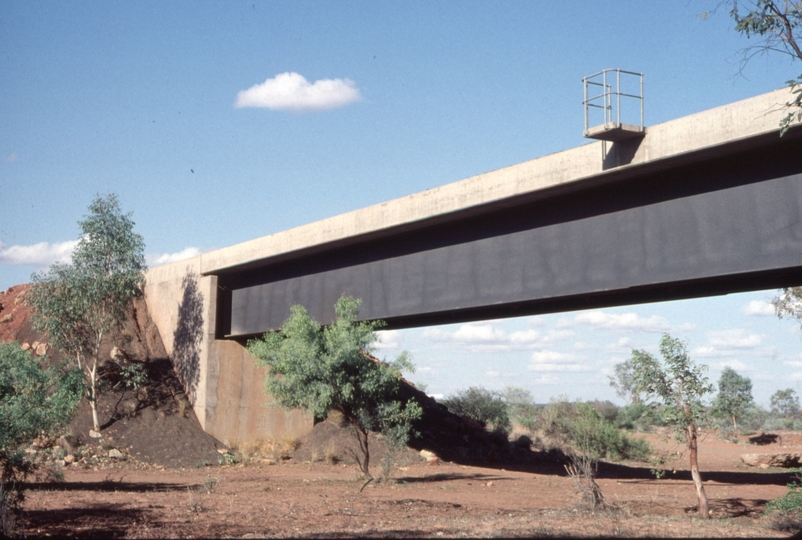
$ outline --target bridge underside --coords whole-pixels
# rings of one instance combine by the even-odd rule
[[[591,184],[524,197],[379,234],[305,252],[299,252],[218,273],[217,336],[242,339],[281,327],[293,304],[303,304],[314,318],[326,324],[334,318],[333,305],[343,292],[362,299],[361,318],[386,320],[390,329],[697,297],[802,284],[802,139],[796,134],[778,143],[774,133],[764,145],[740,151],[734,144],[724,156],[713,152],[690,159],[685,164],[665,163],[611,174]]]

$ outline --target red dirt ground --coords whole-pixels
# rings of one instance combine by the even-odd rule
[[[598,482],[607,501],[620,507],[617,511],[592,513],[582,508],[572,483],[557,465],[526,466],[517,469],[469,466],[447,463],[429,467],[420,460],[395,470],[392,481],[369,483],[361,493],[353,465],[286,460],[274,465],[260,464],[195,468],[86,470],[78,466],[66,469],[64,483],[39,484],[28,494],[28,535],[36,539],[48,536],[149,538],[160,537],[189,538],[208,537],[251,538],[270,537],[530,537],[534,536],[705,537],[781,537],[789,535],[769,528],[769,519],[762,516],[766,501],[784,494],[788,473],[777,470],[757,471],[743,467],[737,456],[755,447],[709,439],[701,443],[700,460],[713,519],[699,520],[695,510],[695,492],[684,462],[676,462],[677,472],[657,481],[643,464],[603,464]],[[661,436],[649,435],[650,441],[670,452],[675,445]],[[799,443],[782,451],[802,451]],[[762,451],[776,451],[780,448],[762,447]]]

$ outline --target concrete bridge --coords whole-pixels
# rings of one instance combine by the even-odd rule
[[[644,136],[612,143],[597,142],[149,270],[146,289],[147,304],[205,430],[225,442],[301,435],[312,426],[307,414],[264,407],[263,375],[243,346],[246,339],[280,327],[293,304],[302,303],[319,322],[331,322],[335,300],[344,292],[362,299],[364,319],[385,319],[390,329],[706,296],[795,285],[802,283],[802,128],[794,128],[780,139],[777,127],[790,93],[785,89],[647,128]]]

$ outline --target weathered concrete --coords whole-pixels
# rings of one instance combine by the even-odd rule
[[[145,297],[151,317],[161,333],[165,347],[186,390],[195,412],[204,430],[229,445],[250,440],[295,438],[309,431],[313,422],[310,416],[302,411],[286,412],[274,405],[264,393],[264,369],[257,368],[254,359],[240,343],[214,339],[217,280],[216,276],[199,276],[200,256],[148,270]]]
[[[525,200],[531,202],[637,179],[645,173],[659,172],[747,149],[776,142],[782,104],[790,100],[787,88],[648,128],[644,138],[618,143],[593,143],[334,217],[149,270],[146,288],[147,305],[191,398],[198,417],[206,431],[227,442],[301,435],[313,425],[309,417],[301,414],[284,414],[276,407],[264,407],[268,400],[262,394],[263,375],[241,345],[235,342],[215,339],[219,277],[295,257],[299,254],[317,253],[374,239],[389,238],[396,232],[421,230],[429,224],[446,222],[456,216],[476,215],[490,208],[499,211]]]
[[[204,429],[228,445],[235,445],[240,442],[258,439],[275,439],[280,440],[300,437],[311,429],[314,420],[304,411],[284,411],[263,393],[266,368],[256,366],[255,358],[240,343],[224,340],[213,341],[208,359],[208,391],[206,403],[206,423]]]

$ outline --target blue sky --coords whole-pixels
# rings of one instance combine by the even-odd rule
[[[758,56],[741,70],[739,51],[751,43],[736,33],[724,10],[705,19],[698,15],[716,7],[719,1],[475,2],[15,2],[0,0],[0,290],[29,280],[30,273],[68,255],[78,232],[77,224],[95,193],[115,192],[145,238],[151,264],[230,245],[587,143],[583,138],[582,77],[612,66],[645,73],[647,126],[776,89],[800,70],[783,56]],[[510,384],[526,387],[542,402],[555,395],[617,400],[605,380],[614,363],[627,358],[632,347],[656,350],[661,331],[685,338],[696,360],[709,364],[712,380],[726,364],[753,378],[757,400],[766,404],[771,393],[802,381],[802,343],[795,323],[774,318],[768,305],[776,290],[717,298],[404,331],[384,336],[386,355],[410,348],[420,369],[411,379],[426,383],[431,393],[448,394],[474,384],[499,389]]]

